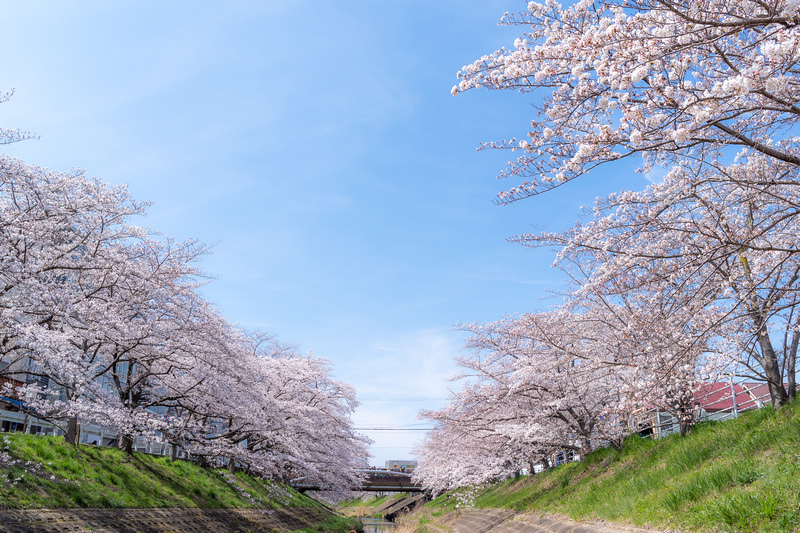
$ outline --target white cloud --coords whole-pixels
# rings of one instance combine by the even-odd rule
[[[644,178],[652,184],[657,184],[662,182],[665,176],[668,172],[667,168],[659,166],[656,166],[644,174]]]
[[[366,435],[375,441],[372,449],[374,465],[383,465],[385,460],[411,458],[411,451],[424,436],[425,432],[416,430],[428,425],[416,418],[421,409],[437,409],[445,406],[449,392],[448,378],[458,371],[453,359],[459,352],[460,341],[458,332],[440,329],[423,329],[398,336],[377,339],[373,346],[358,357],[357,364],[338,365],[337,372],[343,380],[358,384],[358,396],[362,401],[353,418],[357,428],[403,428],[411,431],[364,431]],[[380,353],[374,356],[368,354],[373,350]]]

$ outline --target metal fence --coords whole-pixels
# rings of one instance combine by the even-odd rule
[[[692,412],[685,415],[692,417],[691,424],[710,420],[721,421],[738,417],[741,413],[760,408],[771,403],[770,393],[766,383],[741,378],[737,379],[732,377],[725,381],[699,383],[696,387],[692,400]],[[659,407],[654,407],[638,413],[633,417],[631,430],[639,432],[641,436],[651,436],[655,438],[661,438],[680,431],[680,423],[675,413]]]
[[[756,382],[751,379],[730,377],[725,381],[708,382],[697,384],[692,399],[693,410],[691,424],[707,421],[721,421],[737,418],[741,413],[761,408],[765,405],[771,405],[771,398],[767,384],[763,382]],[[674,412],[658,407],[654,407],[636,412],[628,421],[630,434],[639,433],[641,437],[660,438],[680,432],[680,423]],[[537,462],[529,468],[522,469],[521,474],[538,473],[571,461],[580,461],[580,455],[571,451],[559,450],[549,455],[547,463]]]

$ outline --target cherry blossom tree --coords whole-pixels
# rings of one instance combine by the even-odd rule
[[[626,435],[652,425],[652,420],[639,421],[636,414],[658,407],[673,414],[680,423],[681,434],[686,434],[692,425],[692,398],[702,371],[710,372],[715,360],[708,344],[709,335],[696,333],[691,304],[685,307],[647,291],[625,291],[618,295],[595,294],[571,299],[551,311],[526,314],[486,324],[472,324],[462,327],[472,334],[465,345],[471,353],[458,359],[466,381],[444,409],[424,412],[420,415],[436,424],[417,453],[423,458],[416,479],[435,492],[492,481],[512,474],[539,462],[549,465],[555,453],[586,455],[599,446],[619,446]]]
[[[668,171],[667,185],[647,196],[621,192],[604,203],[592,224],[559,237],[519,237],[520,242],[559,244],[583,250],[582,262],[597,262],[600,275],[584,290],[626,291],[645,286],[667,302],[696,300],[690,335],[705,338],[712,330],[717,335],[712,353],[723,353],[768,383],[775,408],[794,395],[796,355],[794,297],[796,281],[796,188],[800,161],[794,129],[798,116],[797,2],[781,1],[583,1],[564,7],[551,0],[543,4],[530,2],[524,12],[504,16],[505,23],[526,28],[512,48],[499,50],[463,68],[454,95],[476,87],[519,90],[536,96],[538,112],[525,139],[490,143],[486,146],[521,152],[502,174],[517,181],[498,196],[502,204],[543,193],[607,163],[631,157],[643,158],[643,172],[656,165]],[[777,336],[783,336],[783,349],[774,347]]]
[[[30,132],[18,129],[6,128],[0,128],[0,145],[6,145],[26,140],[38,138],[36,135]],[[7,102],[13,97],[15,91],[14,87],[6,92],[0,93],[0,104]]]
[[[0,292],[0,322],[3,332],[1,356],[5,363],[5,372],[13,377],[38,374],[63,387],[68,400],[77,388],[90,381],[85,353],[71,341],[69,319],[85,312],[86,294],[103,288],[104,279],[118,262],[108,251],[108,243],[123,242],[142,233],[140,229],[122,224],[126,218],[143,212],[144,205],[133,201],[124,188],[114,188],[96,180],[87,179],[81,172],[61,173],[26,165],[17,160],[3,156],[0,160],[0,242],[2,270],[2,288]],[[75,420],[72,416],[67,435],[74,435]]]
[[[534,95],[537,112],[526,138],[488,143],[483,147],[507,149],[519,154],[501,175],[515,182],[498,195],[503,204],[541,194],[590,172],[598,166],[633,157],[643,160],[642,172],[657,166],[667,172],[663,182],[640,192],[623,191],[599,202],[591,221],[559,233],[523,235],[513,239],[525,245],[560,247],[557,263],[573,280],[564,305],[550,312],[525,315],[491,324],[469,326],[473,355],[459,361],[474,377],[444,410],[424,414],[438,424],[423,447],[419,478],[442,490],[476,480],[457,469],[442,447],[445,440],[459,438],[469,443],[464,453],[472,459],[514,463],[513,443],[580,442],[583,453],[591,449],[598,422],[605,421],[608,441],[629,414],[654,405],[675,413],[685,434],[691,424],[691,401],[698,379],[709,379],[723,372],[745,373],[767,381],[775,409],[794,396],[797,347],[800,343],[797,302],[799,271],[796,246],[800,155],[794,130],[799,114],[797,1],[653,0],[581,1],[566,7],[551,0],[529,3],[525,12],[506,15],[502,22],[525,29],[512,48],[499,50],[462,68],[453,95],[477,88],[517,90]]]
[[[341,489],[358,485],[358,469],[367,455],[368,439],[354,432],[350,416],[357,403],[353,388],[332,378],[329,362],[310,355],[304,357],[269,336],[246,334],[227,322],[198,292],[205,279],[194,263],[207,249],[194,241],[181,243],[130,224],[131,218],[144,213],[145,205],[134,201],[124,189],[86,178],[82,172],[61,173],[30,166],[11,158],[0,156],[0,312],[2,373],[10,377],[37,376],[49,380],[50,388],[30,383],[22,393],[38,416],[65,423],[65,438],[75,443],[78,418],[117,431],[121,448],[131,451],[136,436],[166,440],[209,462],[222,460],[280,480],[312,475],[322,486]]]
[[[542,98],[526,139],[491,143],[487,146],[521,151],[503,175],[520,178],[516,184],[500,194],[500,201],[507,202],[544,192],[583,174],[601,164],[641,154],[648,165],[726,168],[725,147],[742,147],[790,166],[795,180],[800,157],[792,128],[800,117],[796,103],[800,98],[797,15],[800,8],[795,1],[655,0],[634,1],[622,0],[595,1],[583,0],[564,8],[554,0],[544,3],[530,2],[524,12],[506,15],[502,22],[526,28],[513,47],[487,55],[461,70],[454,94],[478,87],[532,92]]]
[[[193,351],[198,344],[193,340],[199,333],[198,321],[202,320],[207,304],[196,295],[198,272],[190,263],[205,250],[192,243],[175,243],[168,239],[159,241],[148,238],[126,243],[122,251],[123,257],[115,273],[115,281],[107,291],[93,293],[90,298],[99,299],[106,325],[92,340],[92,349],[98,353],[99,371],[91,380],[101,380],[116,396],[115,406],[126,413],[127,425],[118,428],[120,447],[130,452],[134,435],[148,433],[160,425],[162,410],[176,402],[178,389],[167,386],[166,380],[177,374],[185,375],[195,363]],[[80,320],[80,323],[96,326],[98,320]]]
[[[506,433],[532,435],[535,441],[543,443],[547,453],[553,448],[569,448],[586,455],[600,442],[612,441],[621,435],[615,422],[606,426],[603,415],[612,415],[614,405],[619,402],[618,389],[613,384],[618,378],[614,366],[603,364],[609,350],[602,344],[604,324],[588,320],[564,308],[549,312],[531,313],[489,324],[467,326],[472,335],[465,345],[474,352],[474,357],[459,358],[459,364],[468,370],[499,385],[502,397],[519,399],[521,403],[513,409],[515,415],[506,422]]]
[[[503,453],[509,440],[490,430],[478,431],[447,421],[444,416],[439,416],[434,428],[427,433],[425,441],[413,452],[422,459],[413,474],[413,480],[435,495],[461,487],[478,486],[499,479],[503,479],[511,476],[525,466],[522,457],[517,457],[515,461],[508,458],[509,454]]]
[[[132,224],[132,218],[145,214],[146,204],[134,200],[125,189],[87,178],[81,170],[67,173],[42,169],[0,154],[0,375],[24,382],[16,391],[2,391],[25,398],[38,417],[64,423],[65,439],[76,444],[79,419],[117,431],[120,447],[130,452],[135,438],[161,439],[186,449],[203,463],[226,461],[231,469],[239,465],[261,475],[285,481],[294,477],[309,477],[327,489],[345,490],[360,485],[359,469],[368,454],[369,439],[355,432],[350,416],[358,404],[354,388],[333,378],[329,361],[310,355],[303,355],[269,335],[247,333],[230,324],[198,293],[205,277],[194,264],[208,249],[198,241],[179,242]],[[0,145],[34,137],[20,130],[0,129]],[[0,95],[0,104],[10,99],[13,91]]]
[[[654,408],[669,412],[679,421],[681,434],[685,435],[693,424],[693,398],[698,382],[715,378],[729,366],[721,365],[710,339],[711,335],[693,312],[697,304],[696,299],[668,299],[654,287],[627,289],[621,293],[605,294],[598,291],[591,294],[572,295],[569,305],[573,314],[573,328],[579,328],[593,347],[593,352],[586,355],[613,374],[612,385],[617,392],[617,400],[611,408],[619,417],[628,420],[628,427],[645,429],[653,423],[648,421],[646,413]],[[637,422],[635,413],[643,413],[645,417]]]
[[[361,475],[357,472],[368,453],[366,448],[369,440],[353,431],[350,415],[357,405],[354,388],[330,378],[328,362],[311,356],[301,356],[290,347],[262,335],[249,336],[238,333],[239,338],[202,363],[212,369],[203,371],[208,377],[194,388],[185,400],[181,400],[182,419],[194,421],[184,428],[181,437],[182,445],[194,455],[207,458],[225,457],[229,465],[238,464],[252,471],[284,481],[304,476],[329,489],[349,489],[359,485]]]
[[[606,361],[615,358],[613,347],[606,343],[602,331],[608,328],[600,319],[590,320],[564,309],[551,311],[506,318],[498,322],[463,326],[471,335],[466,345],[471,354],[458,359],[466,383],[443,410],[422,413],[423,417],[436,422],[430,441],[451,434],[469,435],[468,441],[467,449],[474,448],[478,455],[462,458],[470,468],[455,469],[439,466],[451,456],[451,450],[437,452],[434,444],[425,444],[420,452],[423,456],[420,479],[432,478],[436,489],[473,483],[482,476],[481,481],[487,481],[501,473],[513,473],[539,462],[548,463],[555,453],[574,453],[584,456],[599,446],[618,443],[629,432],[626,419],[620,413],[623,374],[630,371],[618,358],[615,365]],[[494,455],[494,468],[482,471],[478,464],[486,461],[486,455]],[[449,469],[450,473],[444,486],[436,471],[444,475]]]
[[[798,185],[785,174],[775,172],[783,165],[764,155],[753,155],[727,167],[724,177],[711,170],[699,174],[690,169],[674,168],[661,183],[640,192],[623,192],[599,203],[592,221],[559,234],[522,235],[516,240],[529,245],[561,245],[560,262],[592,269],[592,275],[581,281],[576,298],[622,298],[636,291],[652,310],[658,305],[665,325],[673,321],[674,338],[682,334],[703,338],[702,348],[716,354],[715,364],[724,366],[725,359],[768,383],[775,409],[794,396],[797,340],[797,284],[800,271],[796,251]],[[693,344],[684,343],[684,350],[693,350]]]

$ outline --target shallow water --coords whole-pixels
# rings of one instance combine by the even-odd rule
[[[393,523],[382,519],[370,518],[362,518],[361,520],[364,525],[364,533],[380,533],[392,531],[397,525]]]

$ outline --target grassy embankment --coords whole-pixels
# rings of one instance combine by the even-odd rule
[[[338,506],[343,513],[348,516],[380,518],[383,515],[379,511],[407,497],[408,493],[393,493],[390,495],[376,495],[365,498],[355,498],[350,500],[339,502]]]
[[[186,461],[171,461],[165,457],[157,457],[136,453],[130,456],[117,449],[81,445],[76,448],[68,445],[59,437],[39,437],[20,434],[0,434],[0,509],[52,508],[261,508],[268,509],[322,506],[319,502],[289,488],[239,472],[233,475],[226,470],[203,468]],[[346,531],[358,527],[353,520],[333,516],[322,525],[302,531]]]
[[[535,476],[502,482],[475,493],[474,506],[478,508],[496,508],[564,514],[576,519],[602,519],[654,526],[703,531],[800,531],[800,403],[796,402],[776,412],[768,407],[731,421],[699,424],[688,437],[673,436],[659,440],[628,437],[622,450],[602,449],[591,454],[583,462],[569,464]],[[452,492],[430,502],[419,518],[422,524],[455,509],[457,499]]]
[[[57,437],[40,437],[18,434],[0,435],[0,490],[2,505],[7,508],[64,508],[87,507],[97,508],[198,507],[208,508],[299,507],[320,506],[317,502],[290,489],[240,473],[231,476],[227,471],[202,468],[186,461],[171,462],[168,458],[138,454],[128,455],[117,449],[81,445],[76,449]]]

